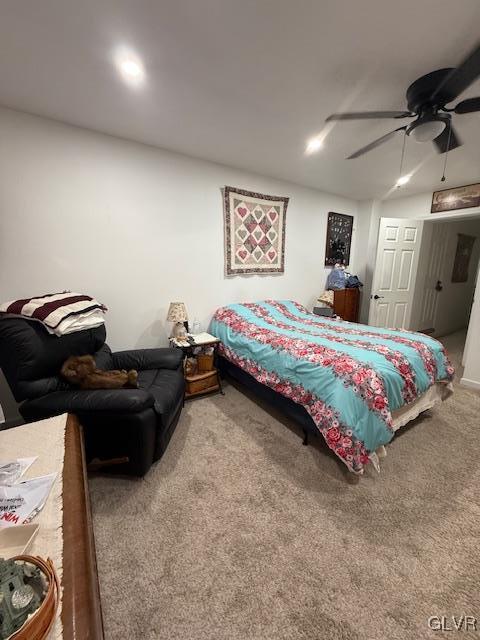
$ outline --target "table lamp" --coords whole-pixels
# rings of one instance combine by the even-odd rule
[[[185,327],[183,323],[188,321],[188,316],[186,308],[184,302],[171,302],[169,308],[167,317],[167,321],[176,323],[172,330],[172,338],[178,338],[185,337],[186,333]]]

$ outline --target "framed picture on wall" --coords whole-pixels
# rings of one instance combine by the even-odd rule
[[[434,192],[432,198],[431,213],[435,213],[480,206],[480,183],[468,185]]]
[[[333,212],[329,212],[328,217],[325,256],[325,266],[333,266],[338,263],[349,266],[353,226],[353,216]]]

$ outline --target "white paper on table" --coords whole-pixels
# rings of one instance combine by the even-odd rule
[[[24,524],[28,522],[35,517],[45,504],[57,475],[57,473],[53,473],[48,475],[24,481],[17,484],[9,485],[0,485],[0,527]]]
[[[199,346],[217,341],[216,337],[206,332],[205,332],[194,335],[195,334],[191,334],[191,336],[194,340],[194,344],[191,346]]]
[[[20,458],[7,461],[0,461],[0,485],[8,485],[15,484],[24,474],[37,458],[37,456],[32,457]]]

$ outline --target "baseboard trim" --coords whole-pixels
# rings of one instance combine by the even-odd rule
[[[463,377],[462,379],[461,377],[460,383],[461,385],[472,389],[479,390],[480,390],[480,382],[468,379]]]

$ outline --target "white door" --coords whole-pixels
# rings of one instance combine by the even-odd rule
[[[415,284],[423,226],[423,221],[408,219],[380,218],[376,263],[373,278],[369,318],[369,324],[376,326],[388,328],[410,328],[410,322]]]
[[[428,256],[426,266],[418,271],[425,272],[420,305],[420,312],[418,318],[418,326],[419,330],[424,331],[434,330],[436,327],[436,317],[439,298],[442,294],[446,252],[448,236],[448,226],[440,223],[435,224],[429,223],[432,224],[431,239],[428,249]],[[419,287],[423,284],[419,281]]]

